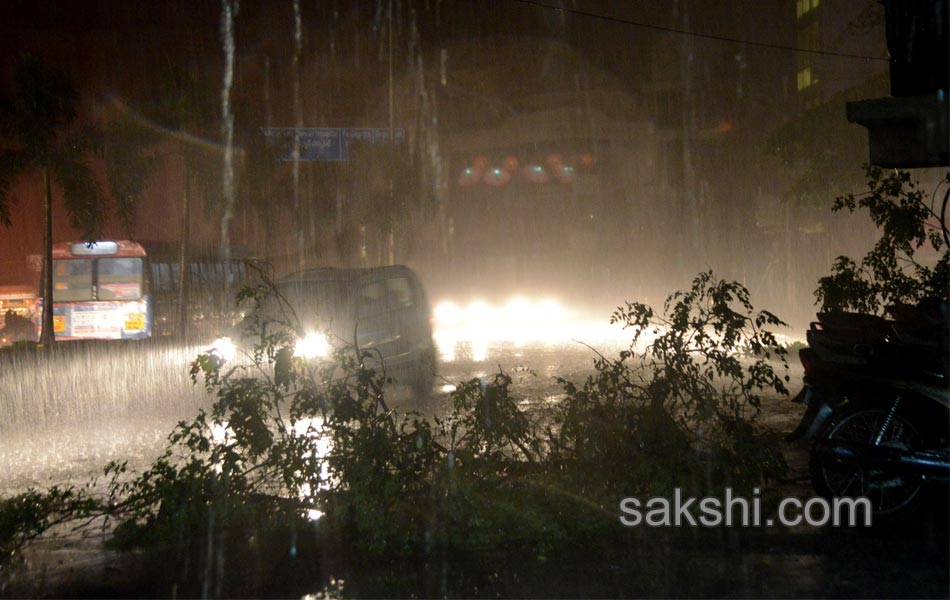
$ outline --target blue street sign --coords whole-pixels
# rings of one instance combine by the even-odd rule
[[[349,147],[352,142],[360,142],[372,144],[386,144],[390,142],[390,128],[262,128],[262,133],[272,143],[279,144],[281,150],[279,160],[289,162],[297,161],[304,162],[340,162],[349,160]],[[401,127],[392,131],[395,144],[405,144],[405,130]]]

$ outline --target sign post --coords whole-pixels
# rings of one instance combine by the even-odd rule
[[[295,161],[302,162],[345,162],[349,160],[349,145],[356,141],[375,145],[388,144],[392,138],[395,144],[405,144],[405,130],[401,128],[391,130],[387,128],[262,128],[262,133],[272,143],[279,144],[281,150],[279,160],[283,162],[294,162],[294,141],[298,141],[299,155]]]

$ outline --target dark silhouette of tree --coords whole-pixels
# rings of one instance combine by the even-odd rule
[[[105,127],[103,148],[105,157],[106,173],[115,204],[116,214],[127,238],[135,239],[136,213],[139,199],[151,181],[162,161],[158,146],[161,137],[137,115],[124,106],[118,106],[121,113]]]
[[[950,175],[946,176],[933,193],[929,193],[913,180],[910,173],[865,165],[868,192],[858,195],[850,194],[838,197],[833,206],[833,211],[866,212],[880,232],[880,237],[871,250],[859,261],[846,256],[836,257],[830,274],[821,278],[815,296],[823,311],[846,310],[882,315],[886,306],[901,303],[916,303],[926,298],[950,299],[950,249],[947,244],[946,199],[942,205],[936,205],[937,192],[950,184]],[[931,264],[920,256],[929,253]]]
[[[42,173],[44,185],[44,265],[42,285],[43,307],[41,344],[48,345],[53,342],[52,263],[52,184],[58,184],[72,226],[81,232],[84,240],[92,241],[100,236],[104,213],[100,191],[92,172],[84,161],[89,154],[101,150],[98,137],[73,127],[77,115],[78,93],[67,73],[47,66],[36,57],[27,56],[15,67],[14,94],[8,98],[0,98],[0,133],[5,145],[0,151],[0,221],[7,227],[11,226],[9,207],[11,202],[10,190],[18,178],[34,168]]]
[[[154,118],[171,133],[171,138],[177,140],[184,170],[182,197],[181,234],[179,250],[179,274],[176,325],[176,332],[180,337],[186,333],[189,317],[189,285],[188,276],[191,198],[193,192],[198,195],[206,214],[211,213],[211,207],[221,203],[223,159],[219,144],[213,141],[219,134],[218,90],[213,89],[210,84],[211,79],[195,67],[185,68],[174,66],[163,73],[160,104],[154,110]]]
[[[414,227],[421,218],[419,214],[419,199],[423,193],[419,170],[413,162],[413,157],[403,146],[390,144],[372,145],[354,142],[350,147],[350,160],[342,170],[341,181],[347,186],[351,201],[350,211],[359,226],[365,227],[371,238],[375,239],[376,252],[380,264],[386,264],[390,259],[390,236],[394,237],[393,246],[400,245],[402,252],[399,258],[403,260],[410,249]],[[401,238],[401,244],[396,244],[396,237]]]

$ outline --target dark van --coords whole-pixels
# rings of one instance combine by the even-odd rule
[[[432,334],[431,311],[424,289],[415,273],[404,265],[359,269],[317,268],[288,275],[277,282],[277,289],[293,309],[305,335],[303,342],[311,344],[310,349],[317,357],[337,342],[355,343],[362,349],[378,352],[387,375],[399,383],[409,385],[418,395],[428,395],[431,391],[436,369],[436,352]],[[322,332],[329,332],[335,340],[326,340]]]

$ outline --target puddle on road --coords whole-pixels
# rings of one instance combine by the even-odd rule
[[[129,461],[130,468],[145,468],[162,452],[167,437],[176,423],[175,418],[148,418],[122,419],[116,418],[80,425],[66,424],[54,431],[6,434],[0,446],[0,496],[14,495],[32,487],[42,489],[51,485],[67,483],[82,485],[101,475],[104,467],[110,460]]]

